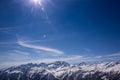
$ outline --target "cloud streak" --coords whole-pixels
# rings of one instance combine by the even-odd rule
[[[26,60],[31,58],[29,53],[17,50],[12,50],[14,51],[8,51],[4,53],[4,54],[0,56],[0,61],[4,61],[2,62],[7,61],[12,61],[10,60],[15,61],[17,61]]]
[[[102,61],[119,61],[120,59],[120,52],[116,53],[115,53],[102,56],[97,56],[93,59],[95,60]]]
[[[72,56],[60,58],[47,58],[41,59],[31,60],[33,59],[29,60],[19,61],[14,61],[10,62],[9,60],[9,62],[5,62],[0,64],[0,68],[8,67],[13,66],[21,65],[22,64],[33,63],[37,63],[37,64],[45,62],[43,63],[49,63],[57,61],[66,61],[72,63],[70,62],[74,63],[72,62],[78,62],[76,63],[80,62],[81,59],[82,61],[82,56],[75,55],[77,56]]]
[[[34,45],[29,44],[22,41],[18,41],[18,44],[21,46],[33,49],[43,50],[44,51],[51,52],[55,54],[59,54],[58,55],[64,54],[64,52],[56,49],[46,47]]]
[[[61,58],[59,55],[59,57],[45,58],[40,58],[32,59],[32,58],[28,60],[27,59],[25,60],[11,61],[13,62],[9,61],[11,62],[7,61],[9,62],[4,62],[0,64],[0,68],[4,67],[13,66],[24,64],[31,63],[38,63],[38,64],[43,62],[48,63],[56,61],[66,61],[72,63],[88,62],[94,62],[109,61],[113,61],[118,60],[119,56],[120,58],[120,53],[113,53],[115,54],[111,54],[103,56],[99,56],[87,57],[78,55],[74,55],[64,56],[62,54]],[[29,56],[29,54],[27,53],[22,53],[19,51],[15,51],[18,53],[24,55]],[[12,55],[14,54],[9,54]]]
[[[109,57],[113,57],[117,56],[118,57],[119,56],[120,58],[120,52],[116,53],[113,54],[107,55]]]

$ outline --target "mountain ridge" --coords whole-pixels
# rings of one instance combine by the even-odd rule
[[[77,65],[72,65],[64,61],[55,61],[57,62],[49,63],[45,63],[35,64],[31,63],[18,66],[14,67],[11,67],[2,71],[0,71],[0,80],[120,80],[120,63],[118,62],[106,62],[95,64],[88,64],[83,62]]]

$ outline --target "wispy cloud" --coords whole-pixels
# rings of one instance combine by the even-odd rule
[[[12,27],[6,27],[4,28],[0,28],[0,32],[11,35],[16,36],[15,31],[15,26],[14,28]]]
[[[103,57],[104,56],[95,56],[96,59],[99,59]]]
[[[95,58],[105,58],[116,57],[120,57],[120,52],[116,53],[115,53],[102,56],[98,56]]]
[[[120,54],[119,53],[115,53],[113,54],[102,56],[98,56],[90,57],[86,56],[85,58],[85,56],[75,55],[69,55],[65,56],[65,54],[62,56],[55,57],[49,58],[42,58],[32,59],[32,58],[28,60],[21,60],[17,61],[5,62],[1,63],[0,67],[5,67],[19,65],[29,63],[42,63],[43,62],[48,63],[56,61],[66,61],[72,63],[87,62],[94,62],[98,61],[98,62],[103,60],[104,61],[111,61],[112,59],[112,62],[114,58],[114,61],[119,58],[115,58],[117,57],[115,56],[120,57]],[[26,56],[30,54],[26,53],[22,53],[20,54],[24,56],[25,54]],[[13,54],[9,54],[12,56],[13,56]],[[18,52],[19,54],[19,51],[15,51]]]
[[[3,62],[11,60],[9,61],[18,61],[30,59],[30,54],[29,53],[17,50],[12,50],[14,51],[8,51],[4,53],[4,54],[0,56],[0,61],[4,61]]]
[[[0,64],[0,68],[8,67],[13,66],[21,65],[21,64],[34,63],[42,63],[43,62],[48,63],[58,61],[66,61],[71,63],[72,60],[72,64],[74,62],[80,62],[82,60],[82,56],[80,56],[76,55],[76,56],[65,57],[61,58],[50,58],[38,59],[34,60],[30,59],[32,60],[20,61],[15,61],[9,62],[11,61],[7,62],[4,62]]]
[[[90,52],[92,50],[88,48],[83,48],[85,51]]]
[[[80,62],[81,59],[82,61],[82,56],[75,55],[73,56],[63,57],[59,58],[61,57],[53,58],[47,58],[41,59],[31,60],[30,62],[35,63],[39,63],[43,62],[48,63],[56,61],[63,61],[72,62],[70,61],[75,62]],[[26,62],[28,63],[30,61]]]
[[[116,53],[114,53],[106,56],[110,57],[119,56],[120,58],[120,52]]]
[[[50,48],[41,46],[33,45],[26,43],[22,41],[18,41],[18,44],[21,46],[29,48],[41,50],[54,53],[55,54],[59,54],[57,55],[64,54],[64,52],[57,49]]]
[[[109,61],[116,61],[120,60],[120,52],[116,53],[115,53],[102,56],[97,56],[93,59],[97,60],[102,61],[100,60]]]

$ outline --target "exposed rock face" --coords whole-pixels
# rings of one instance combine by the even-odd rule
[[[106,62],[98,64],[94,64],[90,65],[92,64],[80,63],[79,65],[75,66],[76,65],[71,66],[69,63],[62,61],[55,61],[57,62],[46,64],[47,63],[36,64],[32,64],[32,63],[19,66],[15,67],[11,67],[7,69],[3,70],[0,71],[0,80],[120,80],[120,64],[117,62]]]

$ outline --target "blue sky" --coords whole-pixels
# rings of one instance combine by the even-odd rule
[[[58,60],[61,60],[70,62],[74,63],[84,61],[102,61],[100,60],[109,61],[114,61],[119,60],[120,56],[120,19],[119,0],[64,0],[35,0],[21,0],[1,0],[0,3],[0,64],[1,62],[0,67],[22,64],[30,62],[50,62]]]

